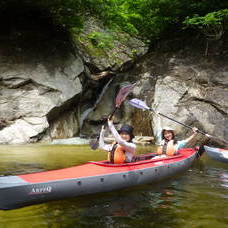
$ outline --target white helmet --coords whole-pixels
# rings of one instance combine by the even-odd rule
[[[162,131],[161,132],[162,139],[164,139],[164,131],[172,131],[173,139],[175,136],[175,132],[173,128],[167,127],[163,127]]]
[[[174,129],[169,127],[163,127],[162,131],[166,131],[164,130],[170,131],[174,131]]]

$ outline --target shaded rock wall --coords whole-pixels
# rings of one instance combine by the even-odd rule
[[[227,62],[228,58],[225,56],[213,56],[206,58],[195,50],[192,50],[193,54],[188,52],[183,54],[183,51],[169,52],[160,52],[159,61],[156,58],[157,52],[151,53],[145,56],[134,70],[140,74],[139,81],[139,88],[135,93],[136,96],[146,101],[148,105],[152,107],[157,111],[179,121],[191,126],[195,126],[208,133],[227,141],[228,137],[228,85],[228,69]],[[179,138],[185,138],[192,133],[190,130],[165,118],[162,118],[156,115],[151,115],[153,131],[156,134],[163,126],[169,126],[175,128]],[[152,79],[145,83],[145,75]]]
[[[228,125],[228,89],[227,85],[228,81],[228,67],[223,59],[219,60],[214,59],[209,61],[203,58],[197,58],[199,59],[189,57],[183,58],[178,56],[174,58],[170,58],[168,71],[165,77],[161,78],[156,82],[155,91],[154,105],[158,111],[191,126],[195,126],[211,134],[224,139],[228,139],[228,133],[227,129]],[[182,137],[187,131],[182,127],[167,120],[163,119],[163,124],[173,126],[179,133],[182,132]],[[154,126],[155,130],[160,126],[155,124]],[[154,122],[158,122],[157,117],[154,117]]]
[[[95,122],[103,117],[112,107],[111,100],[116,92],[117,86],[106,91],[110,94],[107,97],[103,89],[109,80],[116,75],[116,73],[125,62],[130,62],[138,55],[144,54],[147,49],[141,41],[132,38],[126,34],[122,34],[120,39],[115,40],[111,34],[108,34],[108,30],[103,27],[102,23],[90,18],[91,23],[85,23],[84,31],[79,36],[73,37],[61,26],[54,24],[49,12],[38,8],[22,4],[22,5],[6,7],[1,14],[0,49],[0,143],[23,143],[32,142],[40,140],[50,140],[56,138],[62,138],[71,137],[84,134],[89,135],[93,126],[84,122]],[[104,34],[104,37],[111,37],[116,44],[109,50],[98,46],[96,42],[93,43],[90,35],[95,28],[97,32]],[[86,43],[76,42],[77,46],[73,41],[79,41],[79,38]],[[95,55],[92,49],[101,54]],[[116,57],[115,53],[119,53]]]
[[[0,116],[7,124],[0,132],[0,143],[19,143],[28,142],[33,137],[42,133],[48,128],[49,124],[47,120],[47,115],[53,108],[62,106],[66,102],[77,94],[79,94],[82,90],[82,85],[78,76],[84,69],[82,61],[78,58],[72,56],[70,61],[67,62],[59,68],[57,67],[51,74],[43,64],[32,65],[24,64],[4,64],[0,69],[0,87],[1,91],[0,106]]]

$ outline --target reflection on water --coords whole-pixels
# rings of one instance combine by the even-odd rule
[[[228,188],[228,171],[223,173],[220,175],[220,176],[223,183],[222,186],[226,188]]]
[[[113,192],[96,194],[42,204],[9,211],[0,211],[0,228],[52,227],[56,228],[89,227],[157,227],[227,227],[228,221],[228,215],[227,164],[215,162],[203,155],[200,161],[196,161],[191,169],[184,173],[180,176],[158,184],[145,185]],[[93,151],[87,146],[36,145],[30,145],[28,146],[0,146],[0,153],[1,160],[0,167],[0,175],[6,175],[29,172],[33,172],[67,167],[83,163],[90,160],[100,160],[105,159],[106,154],[100,151]],[[139,153],[151,151],[151,147],[139,148]]]

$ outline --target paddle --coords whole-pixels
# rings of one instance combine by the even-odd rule
[[[112,118],[118,108],[120,108],[121,105],[126,98],[130,92],[132,92],[133,89],[136,84],[136,83],[132,84],[129,84],[121,88],[118,93],[115,100],[115,107],[113,111],[108,115],[110,119]],[[95,139],[91,140],[89,144],[90,144],[91,149],[96,150],[98,148],[99,144],[99,136]],[[106,121],[109,119],[104,120]]]
[[[154,113],[166,118],[177,123],[190,129],[192,129],[194,128],[190,126],[180,122],[165,115],[161,113],[157,112],[155,112],[152,108],[148,107],[146,103],[143,101],[136,98],[129,100],[129,104],[135,107],[140,109],[147,110],[154,112]],[[208,137],[213,139],[213,138],[218,141],[222,142],[222,144],[228,144],[228,142],[222,139],[220,139],[214,136],[208,134],[200,130],[197,130],[197,132]]]

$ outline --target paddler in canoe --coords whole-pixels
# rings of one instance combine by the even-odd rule
[[[113,123],[113,119],[108,118],[108,127],[112,134],[115,139],[115,143],[113,144],[105,144],[104,141],[104,134],[105,130],[103,125],[100,133],[99,142],[99,148],[108,152],[108,159],[111,163],[115,164],[119,164],[126,163],[134,161],[135,154],[136,150],[136,146],[132,141],[133,137],[134,139],[133,127],[129,125],[124,125],[119,129],[121,130],[117,131]]]
[[[157,155],[164,156],[172,156],[177,154],[179,149],[185,148],[187,144],[196,137],[198,131],[199,130],[195,127],[192,128],[193,134],[185,140],[177,141],[175,137],[175,130],[169,127],[164,127],[161,131],[159,136],[157,137],[160,137],[160,142],[159,146],[157,150]]]

